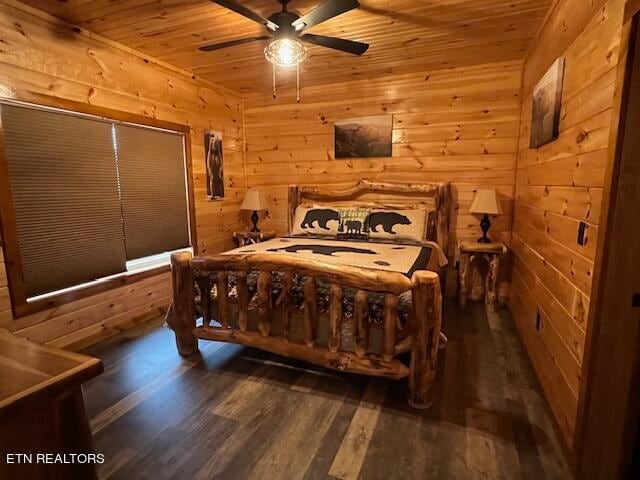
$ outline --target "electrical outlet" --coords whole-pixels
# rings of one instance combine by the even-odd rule
[[[580,222],[579,228],[578,231],[578,236],[577,243],[581,246],[585,246],[587,242],[587,237],[588,225],[584,222]]]

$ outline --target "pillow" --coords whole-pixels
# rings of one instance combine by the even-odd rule
[[[339,224],[337,237],[340,239],[348,239],[369,240],[369,231],[367,222],[369,213],[369,209],[365,208],[341,208],[339,211],[340,222]]]
[[[291,235],[321,235],[336,236],[338,232],[339,220],[339,209],[323,206],[315,206],[311,207],[299,205],[295,211],[294,220]]]
[[[366,222],[369,229],[369,235],[371,239],[404,239],[420,241],[425,239],[426,220],[427,208],[419,208],[421,209],[395,210],[390,210],[372,209],[369,214]]]

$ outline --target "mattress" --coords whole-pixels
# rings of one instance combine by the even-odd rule
[[[369,310],[368,315],[369,322],[376,325],[383,325],[384,294],[369,292],[368,297]],[[290,295],[292,308],[302,311],[304,308],[304,277],[294,274]],[[320,279],[316,284],[316,293],[317,309],[320,314],[328,314],[330,302],[330,285]],[[249,310],[257,309],[257,290],[258,272],[251,272],[247,277],[247,281],[249,304]],[[278,305],[282,290],[283,276],[282,272],[271,272],[271,293],[273,305]],[[408,318],[412,303],[411,291],[407,291],[399,295],[399,309],[400,320],[403,325]],[[346,318],[351,319],[355,306],[354,302],[356,289],[346,287],[344,291],[343,300],[343,313]],[[237,300],[237,280],[234,272],[229,273],[229,298],[233,301]],[[213,284],[212,299],[217,300],[216,286]]]
[[[431,242],[422,242],[418,244],[400,244],[393,242],[350,241],[307,237],[284,237],[238,248],[223,253],[227,255],[257,253],[279,255],[293,255],[328,263],[395,272],[411,277],[416,270],[425,269],[438,271],[447,265],[446,257],[438,245]],[[384,321],[384,294],[369,292],[367,320],[371,326],[369,352],[381,353],[382,343],[382,325]],[[354,351],[354,314],[356,289],[345,287],[343,293],[343,320],[341,324],[340,343],[342,351]],[[326,344],[328,336],[328,315],[330,303],[330,284],[319,279],[316,284],[316,296],[319,325],[318,344]],[[399,295],[397,335],[400,341],[407,335],[412,306],[411,290]],[[295,273],[290,294],[290,304],[293,311],[304,312],[304,277]],[[250,314],[257,309],[257,293],[258,273],[252,270],[247,277],[250,329],[257,329],[256,319]],[[277,310],[283,287],[283,272],[271,272],[271,303]],[[237,308],[237,280],[235,272],[229,272],[228,285],[231,308]],[[217,302],[217,289],[214,282],[210,294],[215,306]],[[277,315],[271,328],[277,332],[281,330]],[[290,337],[295,337],[300,325],[290,326]],[[196,290],[196,299],[201,295]]]
[[[328,263],[401,273],[409,277],[417,270],[427,269],[436,271],[446,266],[447,260],[439,246],[431,242],[425,242],[419,245],[388,242],[375,242],[349,241],[317,238],[283,237],[226,251],[225,255],[258,253],[265,254],[293,255]],[[368,318],[370,323],[380,325],[383,321],[384,295],[369,291],[368,298],[369,309]],[[304,306],[304,277],[294,275],[291,293],[291,302],[293,307],[302,310]],[[317,305],[319,313],[328,313],[330,298],[330,285],[323,281],[317,281]],[[407,291],[399,295],[399,315],[402,325],[406,322],[412,305],[411,292]],[[255,271],[249,273],[247,280],[249,295],[249,310],[257,308],[257,279],[258,275]],[[276,305],[281,295],[284,275],[280,272],[271,272],[272,303]],[[356,289],[344,288],[343,309],[345,317],[350,318],[353,314]],[[232,300],[237,300],[237,280],[234,272],[229,273],[229,295]],[[216,288],[213,284],[212,299],[217,300]]]

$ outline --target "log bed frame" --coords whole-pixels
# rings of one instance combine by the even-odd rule
[[[399,273],[365,269],[302,259],[294,256],[258,253],[230,255],[216,255],[194,258],[188,253],[174,253],[172,257],[173,303],[167,315],[167,323],[175,333],[178,351],[183,357],[198,352],[198,339],[231,342],[306,361],[316,365],[349,372],[396,379],[408,377],[410,406],[422,409],[431,407],[441,326],[442,306],[441,279],[437,273],[425,270],[416,271],[411,278]],[[392,204],[381,201],[380,197],[393,196],[406,206],[407,202],[434,203],[433,227],[425,239],[435,241],[447,252],[451,202],[450,184],[446,183],[432,184],[411,184],[383,183],[361,180],[351,189],[328,191],[313,187],[289,187],[289,223],[290,231],[295,208],[307,199],[316,201],[356,203],[388,208]],[[381,352],[375,353],[369,350],[370,329],[375,327],[368,322],[369,293],[384,295]],[[345,289],[353,289],[353,348],[345,351],[341,340]],[[317,311],[317,284],[319,280],[329,285],[329,305],[327,315]],[[413,295],[407,323],[402,329],[399,319],[399,295],[410,290]],[[304,278],[304,300],[302,309],[294,307],[291,296],[294,275]],[[250,272],[258,272],[255,308],[251,308],[247,279]],[[272,297],[272,272],[282,273],[282,289],[276,301]],[[324,345],[318,341],[319,321],[328,321],[328,338]],[[237,282],[235,299],[229,296],[229,275],[232,271]],[[302,333],[302,338],[293,339],[290,333],[295,325]],[[406,352],[410,353],[409,366],[396,357]],[[195,294],[195,285],[200,292],[216,292],[215,297]],[[375,195],[375,200],[366,200],[365,195]],[[202,315],[202,326],[196,321]]]

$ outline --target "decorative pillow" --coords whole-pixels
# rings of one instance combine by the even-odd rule
[[[339,211],[340,220],[337,237],[340,239],[348,239],[369,240],[369,230],[367,222],[369,213],[369,209],[365,208],[341,208]]]
[[[340,218],[338,209],[329,207],[321,206],[305,207],[307,206],[298,206],[295,211],[294,222],[292,228],[292,235],[308,235],[310,234],[317,235],[337,236],[339,223]]]
[[[369,230],[369,236],[373,239],[406,239],[420,241],[424,240],[425,236],[427,208],[419,208],[421,209],[399,210],[381,210],[379,209],[371,210],[366,220]]]

